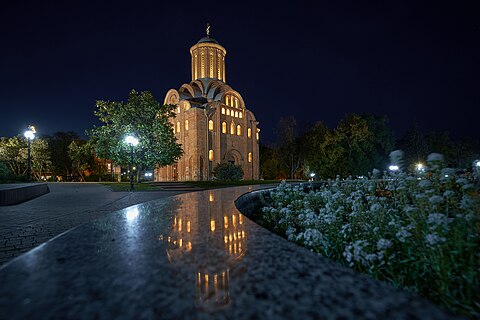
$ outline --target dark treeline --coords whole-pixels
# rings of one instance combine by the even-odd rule
[[[366,175],[375,168],[381,171],[387,170],[389,163],[389,153],[394,150],[399,149],[404,151],[407,170],[413,170],[416,164],[425,162],[429,153],[442,153],[448,166],[455,168],[469,168],[474,160],[480,158],[480,144],[478,140],[467,137],[457,141],[451,139],[448,132],[434,132],[424,133],[416,122],[411,127],[409,131],[400,139],[396,139],[393,130],[389,125],[387,116],[347,114],[338,124],[336,128],[330,129],[321,120],[314,124],[301,124],[292,116],[280,119],[275,131],[276,143],[271,146],[260,145],[260,165],[261,177],[265,179],[304,179],[310,177],[310,173],[315,173],[315,178],[320,179],[340,177]]]
[[[33,180],[72,181],[87,181],[85,180],[97,181],[100,179],[109,179],[110,175],[107,173],[106,164],[102,160],[95,157],[93,149],[88,141],[80,139],[77,133],[69,131],[70,132],[57,132],[52,135],[41,135],[32,140],[31,145],[31,171]],[[22,181],[26,180],[27,161],[27,141],[22,135],[12,137],[0,137],[0,181]]]

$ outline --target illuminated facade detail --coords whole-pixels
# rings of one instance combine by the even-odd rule
[[[175,117],[170,120],[173,125],[178,143],[182,145],[184,153],[176,164],[155,169],[155,181],[188,181],[209,180],[213,179],[213,168],[220,163],[234,163],[242,167],[245,179],[259,179],[258,151],[259,145],[258,141],[254,139],[248,139],[243,133],[242,128],[250,128],[256,132],[258,124],[254,115],[247,107],[241,94],[228,85],[225,80],[226,70],[225,62],[226,50],[215,40],[206,35],[190,48],[191,60],[191,82],[183,84],[178,90],[174,89],[169,90],[165,97],[165,104],[173,104],[177,106]],[[253,154],[252,163],[248,162],[248,152]],[[180,131],[180,123],[185,124],[185,130]],[[215,155],[214,159],[210,160],[210,149]],[[216,133],[215,126],[223,134]]]
[[[259,138],[259,135],[260,129],[257,129],[256,135],[256,139],[258,142]]]
[[[185,130],[188,131],[189,129],[189,121],[187,120],[185,120]]]
[[[247,131],[247,137],[250,138],[251,138],[251,128],[248,128]]]
[[[228,123],[224,122],[222,124],[222,133],[225,133],[223,134],[227,133],[227,124]]]
[[[252,162],[252,154],[250,151],[248,154],[248,162]]]
[[[209,160],[211,161],[214,161],[214,151],[213,150],[209,150],[209,154],[208,152],[209,156]]]

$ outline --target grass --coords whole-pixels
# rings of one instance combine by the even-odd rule
[[[194,181],[178,182],[190,186],[205,189],[212,189],[229,187],[250,185],[269,184],[277,184],[281,182],[278,180],[243,180],[239,181]],[[101,182],[100,184],[104,185],[108,187],[113,191],[117,192],[121,192],[130,191],[130,182]],[[161,186],[158,186],[153,183],[149,182],[142,183],[134,183],[134,191],[162,191]]]

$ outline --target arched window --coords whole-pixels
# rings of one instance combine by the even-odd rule
[[[235,133],[235,124],[232,122],[230,126],[230,134],[234,135]]]
[[[227,133],[227,126],[226,122],[223,122],[222,125],[222,133]]]
[[[248,162],[252,162],[252,154],[250,151],[248,154]]]
[[[226,105],[229,106],[229,97],[227,94],[226,99]]]
[[[208,127],[209,131],[213,131],[214,129],[214,124],[213,120],[209,120],[208,125]]]
[[[222,107],[221,109],[221,113],[224,114],[225,114],[225,108]]]
[[[241,131],[241,126],[239,125],[237,125],[237,135],[240,136],[241,136],[242,132]]]
[[[180,106],[177,106],[177,113],[180,113]]]
[[[239,118],[243,118],[243,113],[241,112],[239,112]]]
[[[185,120],[185,130],[188,131],[189,129],[189,125],[188,120]]]
[[[214,151],[213,150],[209,150],[209,160],[212,161],[214,160]]]
[[[177,122],[176,126],[176,130],[178,134],[180,131],[180,122]]]
[[[239,108],[238,107],[238,98],[235,97],[235,107]]]
[[[256,138],[258,141],[259,139],[259,131],[261,130],[257,129]]]
[[[235,117],[239,118],[238,117],[238,115],[239,115],[237,110],[236,112],[235,110]]]
[[[251,138],[251,128],[248,128],[247,130],[247,134],[248,138]]]
[[[230,111],[228,108],[226,111],[226,115],[229,116],[230,116]]]
[[[189,110],[190,106],[190,104],[189,103],[185,103],[184,107],[185,111]]]

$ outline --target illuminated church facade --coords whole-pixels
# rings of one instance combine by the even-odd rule
[[[182,145],[184,155],[173,165],[155,169],[155,181],[194,181],[209,180],[213,178],[212,171],[218,163],[233,163],[242,167],[246,180],[259,178],[259,133],[258,122],[252,112],[248,110],[241,95],[226,83],[226,72],[225,63],[226,49],[211,37],[207,26],[207,35],[190,48],[192,81],[181,86],[178,90],[172,89],[168,91],[164,100],[164,104],[176,104],[175,117],[170,120],[178,142]]]

